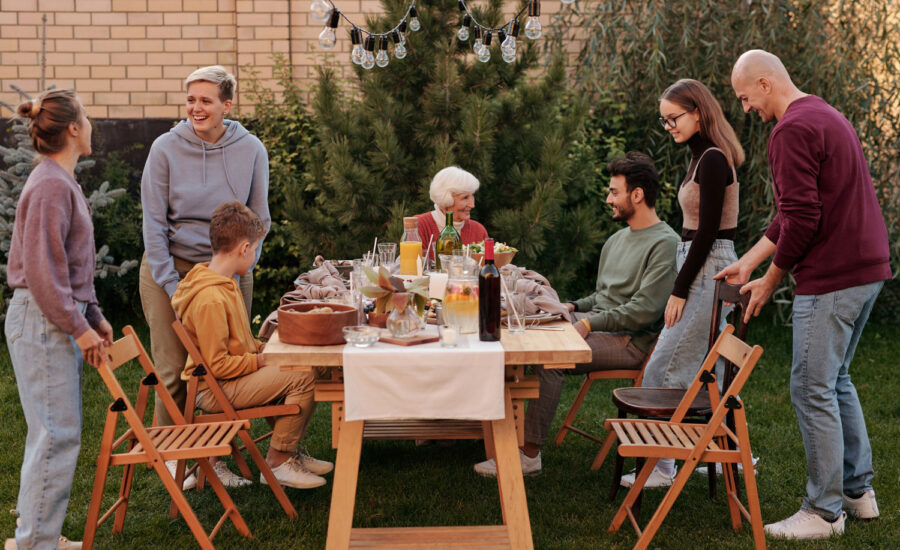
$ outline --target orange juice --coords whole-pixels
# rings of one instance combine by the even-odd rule
[[[442,313],[446,324],[457,327],[462,334],[477,332],[478,324],[478,286],[476,280],[457,280],[448,283],[447,290],[443,300]]]
[[[417,275],[417,258],[422,257],[422,245],[421,241],[406,241],[400,243],[400,255],[401,263],[400,267],[402,275]]]

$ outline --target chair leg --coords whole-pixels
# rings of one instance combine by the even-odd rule
[[[717,463],[707,463],[707,475],[709,491],[709,498],[714,501],[717,497]]]
[[[98,458],[98,465],[97,469],[84,532],[82,544],[83,549],[88,550],[92,549],[93,544],[98,525],[99,514],[102,502],[106,478],[109,468],[109,454],[101,454]]]
[[[486,459],[495,459],[496,457],[492,429],[490,421],[482,421],[483,440],[485,448]]]
[[[238,448],[236,444],[232,441],[232,456],[242,476],[246,479],[252,479],[252,474],[248,465],[241,452]],[[246,441],[241,433],[241,439],[244,444],[245,449],[247,446]],[[251,442],[252,438],[250,438]]]
[[[731,467],[730,462],[723,465],[723,475],[725,484],[726,496],[729,512],[732,528],[736,531],[740,530],[742,521],[737,503],[738,502],[735,489],[737,479]]]
[[[177,460],[176,465],[175,483],[179,488],[183,488],[185,479],[187,476],[185,471],[186,467],[186,461],[182,460]],[[175,502],[174,497],[170,502],[169,519],[175,519],[178,515],[179,509]],[[199,491],[199,481],[197,487]]]
[[[630,509],[636,501],[642,491],[643,487],[650,475],[659,458],[651,458],[645,465],[636,472],[636,479],[619,508],[612,521],[608,530],[610,532],[616,532],[621,526],[629,515]]]
[[[681,470],[677,474],[675,479],[640,536],[634,548],[642,550],[647,548],[656,533],[684,487],[696,466],[696,462],[692,462],[686,461]],[[652,459],[645,468],[649,467],[650,462],[657,462]],[[641,483],[641,489],[646,480]]]
[[[748,511],[750,515],[750,521],[756,550],[764,550],[766,545],[757,488],[751,455],[748,450],[746,453],[742,452],[742,463],[744,471],[744,481],[745,491],[747,495]]]
[[[592,384],[593,380],[587,375],[586,375],[578,393],[565,418],[560,429],[556,435],[554,441],[556,445],[560,445],[573,422],[582,403],[586,396],[588,391]]]
[[[222,483],[216,475],[212,467],[207,459],[201,458],[198,461],[201,470],[204,471],[209,482],[225,509],[225,513],[231,521],[240,534],[248,538],[252,538],[251,532],[236,507],[236,506]],[[222,522],[220,521],[210,534],[210,540],[214,537]]]
[[[297,512],[286,495],[282,486],[275,478],[274,474],[269,466],[265,461],[255,442],[246,430],[243,430],[238,434],[250,454],[251,458],[256,464],[267,481],[269,486],[282,508],[290,519],[296,519],[299,517]]]
[[[616,498],[621,483],[622,473],[623,475],[624,458],[617,454],[615,458],[613,477],[608,497],[610,502],[614,502]]]
[[[112,532],[119,533],[123,531],[128,504],[133,483],[133,479],[135,471],[135,465],[126,465],[124,468],[123,480],[120,489],[119,497],[122,502],[117,509]]]
[[[164,463],[152,463],[152,465],[163,484],[169,493],[173,504],[184,519],[202,550],[215,550],[210,538],[205,531],[184,495],[181,488],[167,470]],[[211,469],[207,461],[206,466]],[[198,462],[206,460],[201,458]]]

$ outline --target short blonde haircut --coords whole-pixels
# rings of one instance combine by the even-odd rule
[[[219,91],[220,100],[224,101],[233,100],[237,83],[235,77],[226,70],[223,66],[215,65],[200,68],[191,73],[185,80],[185,89],[187,90],[192,82],[203,81],[213,83],[218,87]]]
[[[449,208],[454,203],[453,194],[470,193],[474,194],[479,188],[480,184],[478,179],[473,175],[467,171],[455,166],[450,166],[439,171],[431,181],[429,193],[430,197],[434,203],[436,208],[443,209]]]

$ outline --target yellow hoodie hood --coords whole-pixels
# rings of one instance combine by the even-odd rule
[[[237,281],[232,277],[225,277],[209,269],[207,262],[195,266],[179,284],[172,298],[172,307],[199,349],[204,361],[212,374],[218,379],[231,379],[252,373],[258,369],[257,356],[260,343],[253,338],[243,299]],[[182,380],[188,380],[195,365],[189,356],[182,374]]]

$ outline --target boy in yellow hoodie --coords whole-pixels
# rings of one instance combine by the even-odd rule
[[[198,347],[207,367],[219,382],[231,403],[237,408],[258,406],[284,398],[284,402],[300,404],[300,414],[273,418],[273,433],[266,459],[281,485],[302,489],[319,487],[327,482],[320,476],[333,470],[332,463],[313,458],[298,448],[314,411],[314,378],[311,372],[284,372],[278,367],[265,364],[261,351],[264,344],[253,338],[247,313],[235,276],[247,275],[254,264],[259,243],[266,231],[258,216],[241,202],[235,201],[221,204],[213,213],[209,228],[213,256],[210,262],[196,265],[179,284],[172,298],[173,309]],[[209,389],[201,388],[197,397],[197,406],[208,412],[222,411]],[[215,464],[218,475],[226,485],[237,486],[248,482],[228,471],[223,461]],[[189,356],[181,377],[187,382],[195,366]]]

